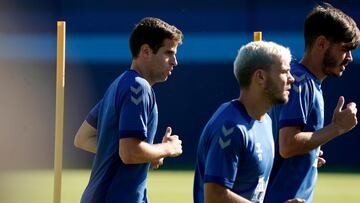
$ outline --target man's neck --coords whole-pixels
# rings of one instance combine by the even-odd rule
[[[133,60],[131,66],[131,68],[130,69],[135,71],[142,77],[146,80],[147,80],[150,85],[152,86],[156,83],[152,81],[150,76],[144,65],[140,62],[136,60]]]
[[[239,100],[244,106],[249,116],[256,120],[263,120],[264,116],[265,116],[266,112],[270,110],[271,106],[266,98],[261,97],[261,96],[258,91],[254,91],[246,90],[242,89],[240,95]]]
[[[318,80],[323,81],[326,77],[326,73],[325,75],[322,69],[322,57],[318,56],[316,56],[313,54],[307,53],[305,52],[304,56],[301,60],[300,63],[306,67]]]

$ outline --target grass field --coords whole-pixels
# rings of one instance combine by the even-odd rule
[[[29,170],[25,171],[16,171],[4,172],[0,174],[0,203],[51,203],[53,191],[53,172],[50,170]],[[148,187],[148,197],[151,203],[188,203],[192,202],[192,191],[193,171],[156,171],[149,174]],[[360,199],[360,173],[351,174],[337,173],[320,173],[318,183],[315,192],[314,203],[337,203],[341,202],[352,203],[358,203]],[[62,191],[62,203],[78,203],[83,190],[87,183],[89,176],[89,170],[66,170],[63,172]]]

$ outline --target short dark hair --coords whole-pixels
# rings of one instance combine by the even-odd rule
[[[148,44],[155,54],[163,44],[164,39],[169,39],[174,40],[180,44],[182,43],[183,35],[181,31],[176,27],[165,22],[160,19],[152,17],[146,17],[139,22],[135,27],[132,32],[129,40],[129,44],[132,56],[132,58],[136,58],[140,51],[140,47],[144,44]]]
[[[360,33],[355,21],[349,16],[340,10],[327,3],[324,3],[323,6],[318,5],[317,4],[305,19],[304,28],[305,49],[311,48],[317,37],[322,35],[332,42],[335,43],[343,42],[348,44],[350,49],[355,49],[359,45],[360,41]]]

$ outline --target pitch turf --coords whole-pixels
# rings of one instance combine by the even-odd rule
[[[0,173],[0,202],[9,203],[48,203],[52,202],[53,186],[53,172],[50,170],[28,170],[24,171],[9,171]],[[148,194],[150,202],[155,203],[188,203],[192,202],[192,191],[193,171],[156,171],[149,174],[148,189]],[[360,196],[360,173],[349,174],[337,173],[320,173],[318,183],[315,192],[315,196],[314,203],[336,203],[340,202],[355,203],[359,202]],[[62,193],[62,203],[78,203],[83,190],[87,183],[89,175],[89,170],[63,170]]]

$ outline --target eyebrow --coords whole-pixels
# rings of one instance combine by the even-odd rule
[[[291,67],[289,66],[283,66],[282,64],[281,69],[281,71],[290,71],[291,69]]]
[[[354,50],[357,46],[353,43],[344,43],[342,44],[342,48],[343,48],[347,51],[349,51]]]
[[[165,52],[170,53],[176,53],[176,49],[170,48],[166,48]]]
[[[176,52],[175,51],[171,49],[168,49],[164,52],[171,54],[176,54]]]

